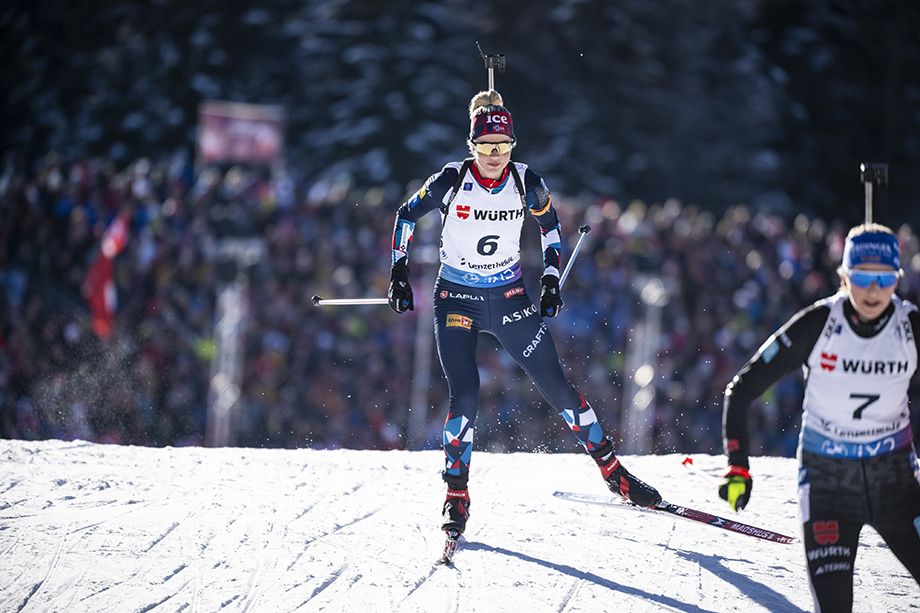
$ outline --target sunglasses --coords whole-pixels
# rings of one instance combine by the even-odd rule
[[[514,141],[506,141],[508,142],[490,143],[471,143],[474,150],[483,155],[491,155],[495,150],[500,156],[511,152],[515,144]]]
[[[895,271],[877,271],[855,270],[846,270],[847,274],[851,283],[856,286],[862,288],[868,288],[875,282],[879,288],[888,288],[896,285],[899,279],[899,272]]]

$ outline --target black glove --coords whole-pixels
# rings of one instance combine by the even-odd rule
[[[726,500],[734,511],[738,511],[744,509],[750,498],[752,487],[752,479],[747,468],[732,465],[724,476],[724,481],[719,487],[719,496],[724,500]]]
[[[555,317],[561,309],[564,304],[560,294],[559,277],[552,275],[544,275],[541,279],[541,284],[540,313],[542,317]]]
[[[391,278],[387,296],[389,305],[391,309],[398,313],[402,313],[408,310],[414,310],[413,292],[409,283],[409,279],[408,268],[403,257],[403,261],[399,262],[392,267],[391,272]]]

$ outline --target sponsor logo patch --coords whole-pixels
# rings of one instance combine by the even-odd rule
[[[525,293],[525,288],[522,286],[518,286],[508,290],[504,292],[504,296],[506,299],[514,296],[521,295]]]
[[[854,360],[843,358],[843,364],[844,372],[850,372],[854,373],[883,375],[890,374],[898,374],[907,373],[909,369],[909,365],[908,361],[895,361],[891,360],[887,361],[877,360],[873,361],[859,360]]]
[[[469,301],[484,301],[486,297],[479,295],[475,295],[467,293],[458,293],[452,292],[445,290],[440,290],[439,297],[443,299],[448,298],[464,300]]]
[[[851,555],[851,548],[846,546],[838,545],[831,545],[808,550],[806,554],[809,561],[813,561],[828,558],[849,558]]]
[[[541,322],[540,327],[536,335],[529,345],[523,350],[523,357],[528,358],[536,349],[542,340],[548,329],[545,324]]]
[[[524,214],[523,208],[518,208],[511,210],[488,210],[474,209],[473,212],[475,220],[494,221],[509,221],[523,218]]]
[[[456,209],[457,217],[462,220],[469,218],[470,212],[470,205],[463,205],[457,204]]]
[[[837,354],[822,352],[820,358],[820,365],[823,371],[833,372],[839,364],[842,364],[843,372],[848,373],[870,375],[890,375],[907,373],[909,369],[909,362],[905,360],[901,361],[889,360],[876,360],[870,361],[866,360],[842,358]]]
[[[471,191],[473,186],[472,182],[465,182],[463,185],[463,191]]]
[[[509,256],[502,261],[482,264],[474,263],[461,256],[460,265],[476,270],[491,270],[504,267],[513,262],[514,260],[514,256]]]
[[[537,310],[536,305],[531,305],[523,309],[514,312],[509,315],[504,315],[502,318],[502,325],[522,320],[536,313]]]
[[[851,564],[844,562],[838,562],[834,563],[830,563],[819,566],[815,571],[816,576],[834,572],[849,572],[851,569]]]
[[[469,317],[458,314],[447,314],[446,323],[446,327],[450,328],[453,327],[457,327],[468,330],[471,330],[473,320]]]
[[[813,534],[815,540],[818,545],[832,545],[838,542],[839,538],[839,524],[837,520],[828,520],[826,521],[815,521],[812,526]]]

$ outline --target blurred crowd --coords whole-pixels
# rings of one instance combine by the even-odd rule
[[[139,160],[122,169],[102,159],[67,159],[51,154],[33,164],[9,154],[0,177],[0,432],[4,438],[81,440],[142,445],[205,445],[209,380],[217,349],[214,333],[218,293],[228,282],[245,279],[242,370],[236,443],[245,446],[388,449],[439,447],[448,391],[435,352],[417,366],[418,333],[431,335],[429,296],[437,268],[430,255],[437,240],[437,220],[426,218],[417,230],[411,268],[417,310],[399,317],[385,306],[313,307],[310,297],[374,297],[386,295],[392,222],[401,195],[357,187],[346,177],[307,185],[285,175],[230,167],[196,172],[184,156],[159,161]],[[642,284],[652,277],[662,280],[661,332],[652,341],[655,362],[648,384],[654,392],[647,410],[657,452],[721,452],[721,399],[725,385],[768,335],[799,309],[835,291],[846,226],[836,221],[758,211],[740,205],[718,214],[674,200],[653,205],[555,196],[570,252],[580,224],[593,226],[563,292],[565,308],[549,325],[569,376],[617,439],[629,440],[621,415],[630,398],[628,356],[649,307],[640,297]],[[575,439],[511,358],[488,336],[480,341],[482,404],[476,430],[476,448],[497,451],[575,451]],[[751,411],[752,452],[791,456],[796,448],[802,391],[801,375],[793,374],[771,388]],[[100,338],[94,333],[87,303],[86,277],[107,227],[119,213],[129,218],[127,244],[113,264],[118,307],[111,336]],[[882,218],[899,232],[905,274],[899,294],[916,302],[920,295],[920,243],[909,227]],[[241,238],[262,241],[266,250],[261,260],[237,268],[221,257],[220,243]],[[522,248],[530,296],[537,296],[540,263],[539,231],[527,220]],[[413,403],[413,380],[429,375],[421,403]]]

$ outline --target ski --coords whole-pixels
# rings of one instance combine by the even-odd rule
[[[782,544],[791,544],[797,542],[796,538],[739,522],[701,511],[683,506],[676,505],[662,500],[655,507],[645,508],[615,497],[557,491],[553,496],[570,501],[601,505],[634,510],[654,514],[665,513],[732,532]]]
[[[453,564],[453,558],[458,546],[460,537],[462,533],[458,530],[453,529],[445,531],[446,539],[440,563],[449,566]]]

